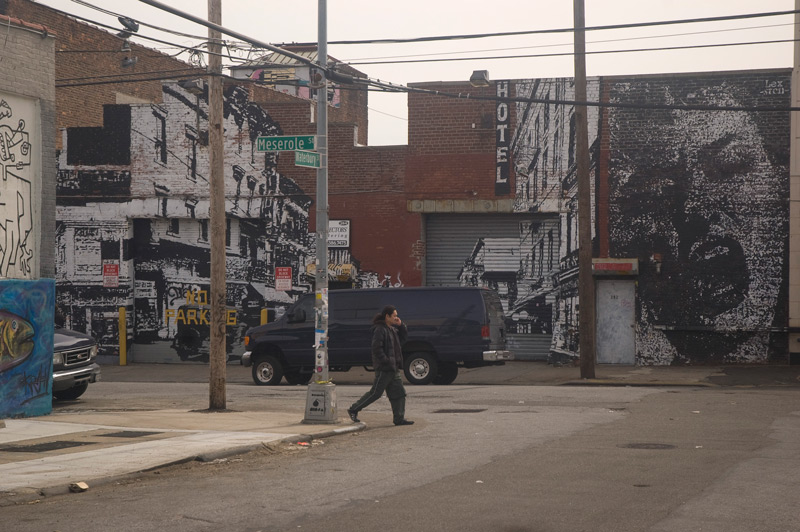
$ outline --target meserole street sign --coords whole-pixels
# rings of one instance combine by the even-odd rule
[[[298,136],[284,136],[266,137],[262,136],[257,138],[257,152],[280,151],[311,150],[315,148],[316,135],[302,135]]]
[[[314,168],[319,168],[320,166],[321,158],[319,153],[315,152],[296,150],[295,153],[295,165],[298,166]]]

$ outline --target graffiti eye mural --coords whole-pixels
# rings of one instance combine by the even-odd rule
[[[33,325],[26,320],[9,312],[0,310],[0,323],[2,323],[3,333],[0,337],[0,373],[18,365],[28,358],[34,347],[33,337],[34,333]]]

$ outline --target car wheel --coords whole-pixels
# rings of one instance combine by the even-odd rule
[[[84,382],[84,383],[65,390],[58,391],[53,393],[54,398],[58,400],[74,400],[79,398],[88,388],[88,382]]]
[[[458,374],[458,367],[456,363],[448,362],[439,364],[439,372],[433,380],[433,383],[439,385],[448,385],[455,381]]]
[[[437,363],[433,356],[428,353],[420,352],[410,354],[405,361],[404,372],[409,384],[422,385],[431,383],[438,372]]]
[[[273,386],[279,384],[283,376],[283,369],[280,362],[274,356],[262,356],[256,360],[252,368],[252,375],[254,382],[258,385],[266,385]]]
[[[308,384],[313,373],[286,372],[284,376],[286,380],[289,384],[296,385],[303,385]]]

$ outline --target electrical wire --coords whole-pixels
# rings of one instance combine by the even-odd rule
[[[712,106],[653,104],[635,104],[620,102],[582,102],[566,100],[552,100],[512,97],[482,96],[460,93],[456,94],[394,84],[368,78],[354,78],[354,82],[373,86],[383,91],[390,92],[420,93],[453,98],[483,101],[496,101],[549,104],[556,105],[581,105],[591,107],[612,107],[637,109],[747,111],[769,111],[780,112],[800,110],[800,108],[784,107]],[[793,14],[800,11],[775,12],[703,18],[591,27],[584,30],[616,29],[685,23],[717,21]],[[571,29],[538,30],[489,34],[418,38],[399,41],[401,42],[418,42],[462,38],[473,38],[544,33],[559,33],[575,30]],[[681,49],[788,42],[794,40],[778,40],[747,43],[670,47],[651,49],[585,52],[588,54]],[[64,88],[119,83],[131,83],[145,81],[160,81],[160,77],[136,79],[97,81],[56,85],[57,88]],[[455,58],[446,60],[489,59],[532,57],[546,57],[556,55],[573,55],[571,54],[542,54],[527,56],[468,58]],[[54,9],[57,12],[113,30],[118,29],[95,21]],[[446,59],[433,59],[414,61],[393,61],[382,63],[349,63],[352,64],[379,64],[409,62],[424,62],[441,61]],[[173,46],[179,45],[142,35],[136,36]],[[393,39],[370,42],[399,42]],[[353,41],[351,44],[365,43]],[[328,44],[348,44],[344,42]],[[194,49],[187,46],[186,50]],[[137,73],[143,75],[150,73]]]
[[[206,40],[208,36],[200,36],[188,34],[165,28],[150,24],[139,19],[135,19],[119,13],[108,10],[92,4],[83,0],[71,0],[72,2],[95,10],[110,16],[128,18],[135,21],[141,25],[153,29],[178,36],[201,40]]]
[[[494,56],[465,57],[453,58],[417,59],[384,61],[350,62],[344,62],[348,65],[374,65],[397,64],[426,63],[452,61],[489,60],[514,59],[537,58],[571,56],[575,55],[575,52],[553,52],[555,53]],[[734,46],[774,44],[796,42],[796,39],[781,39],[777,40],[712,44],[663,47],[609,50],[586,51],[584,55],[593,55],[617,53],[647,52],[660,51],[670,51],[692,49],[701,49]]]
[[[515,31],[511,32],[503,32],[420,37],[412,38],[397,38],[362,40],[329,41],[328,45],[390,44],[411,43],[485,38],[558,33],[574,33],[575,27],[565,28]],[[608,25],[585,27],[583,31],[595,31],[610,30],[694,23],[714,22],[788,15],[793,15],[800,12],[800,9],[787,11],[769,12],[686,19]],[[297,46],[307,46],[316,45],[316,43],[288,43]]]
[[[178,69],[132,73],[125,73],[105,75],[89,76],[85,76],[78,78],[67,78],[55,79],[56,83],[71,81],[80,81],[94,79],[99,79],[119,77],[123,76],[140,75],[170,74],[181,73],[193,73],[201,75],[206,75],[206,71],[197,69],[190,69]]]
[[[377,113],[397,119],[408,121],[408,117],[402,117],[385,112],[376,109],[368,106],[368,110]]]
[[[366,57],[350,58],[343,61],[360,61],[407,58],[433,56],[452,55],[466,53],[478,53],[515,50],[553,48],[573,46],[573,42],[567,43],[536,45],[473,50],[467,50],[447,52],[439,52],[424,54],[410,54],[391,56]],[[776,24],[772,25],[751,26],[740,28],[729,28],[725,29],[678,33],[633,37],[613,39],[608,39],[589,41],[585,44],[595,44],[633,41],[701,35],[711,35],[709,34],[728,32],[794,26],[794,24]]]

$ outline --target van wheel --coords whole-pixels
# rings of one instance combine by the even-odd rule
[[[68,389],[55,392],[53,392],[53,396],[58,400],[74,400],[79,398],[88,388],[88,381]]]
[[[457,363],[449,362],[439,364],[439,372],[433,380],[433,383],[439,385],[448,385],[455,381],[458,374],[458,368]]]
[[[263,356],[258,358],[252,369],[252,376],[256,385],[266,385],[273,386],[279,384],[283,376],[283,369],[280,362],[274,356]]]
[[[308,384],[313,373],[286,372],[284,376],[287,382],[292,385],[303,385]]]
[[[404,372],[409,384],[422,385],[431,383],[438,372],[437,362],[430,354],[421,352],[411,354],[406,358]]]

